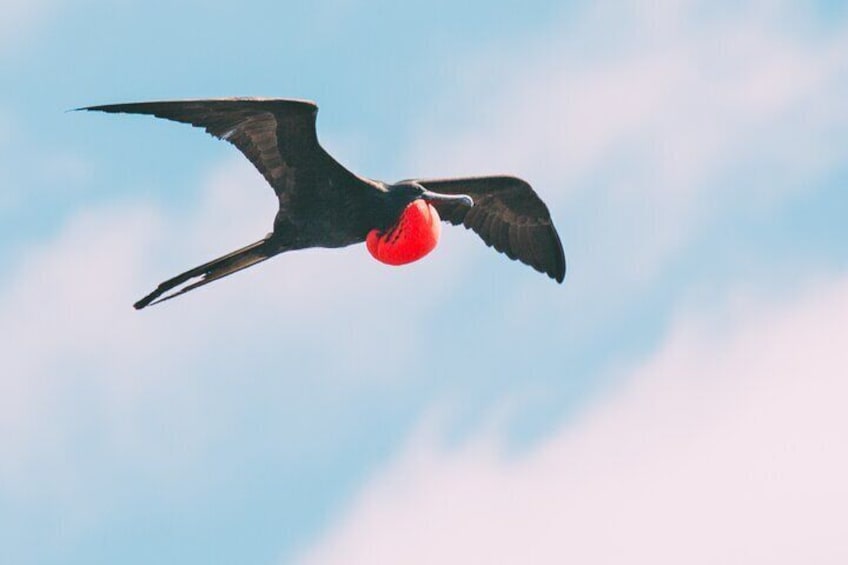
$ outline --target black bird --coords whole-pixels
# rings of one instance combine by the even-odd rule
[[[420,258],[434,248],[439,236],[439,219],[474,230],[486,244],[562,283],[566,268],[562,246],[546,206],[526,181],[508,175],[449,179],[418,179],[389,184],[357,176],[341,165],[319,145],[315,127],[318,106],[309,101],[254,98],[215,99],[149,102],[93,106],[78,109],[82,110],[151,115],[204,128],[209,134],[234,144],[261,173],[277,194],[279,205],[272,232],[263,239],[169,279],[133,305],[137,309],[169,299],[256,264],[282,252],[312,247],[341,247],[367,241],[369,251],[377,259],[390,264],[403,264]]]

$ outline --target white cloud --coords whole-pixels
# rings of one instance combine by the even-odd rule
[[[846,143],[843,134],[848,118],[842,102],[848,89],[848,27],[817,33],[808,12],[777,1],[727,6],[704,2],[678,2],[648,9],[643,1],[611,4],[596,3],[586,10],[569,9],[566,16],[551,24],[549,32],[533,38],[515,37],[455,65],[463,70],[459,99],[441,104],[422,123],[418,142],[410,151],[411,168],[446,175],[506,171],[528,177],[553,207],[558,224],[574,223],[568,204],[603,203],[587,225],[600,257],[614,257],[614,262],[597,267],[596,278],[644,282],[653,279],[662,267],[726,207],[755,207],[816,186],[810,178],[842,162]]]
[[[399,335],[397,331],[418,332],[415,320],[425,314],[454,281],[451,254],[434,254],[430,260],[395,271],[373,261],[362,246],[340,250],[314,250],[287,254],[163,305],[136,313],[130,305],[162,280],[264,236],[271,227],[277,203],[273,193],[248,163],[236,160],[215,170],[205,179],[197,206],[180,214],[151,202],[133,201],[89,208],[71,217],[55,237],[24,249],[0,286],[0,333],[3,337],[3,377],[0,381],[0,482],[3,494],[52,496],[87,484],[81,460],[65,452],[81,437],[103,451],[101,462],[128,460],[165,481],[191,473],[194,454],[183,445],[203,446],[216,423],[199,421],[198,404],[216,393],[205,386],[203,372],[197,369],[215,344],[226,343],[228,359],[262,354],[275,362],[282,340],[290,353],[322,336],[344,335],[330,356],[322,357],[323,377],[337,386],[345,374],[362,382],[404,377],[392,368],[414,347],[416,335]],[[393,348],[383,348],[373,337],[399,318],[408,321],[392,328]],[[355,336],[334,322],[340,313],[345,320],[355,319],[360,330]],[[181,445],[162,444],[161,428],[171,430],[167,437]],[[161,427],[149,425],[153,417],[162,418]],[[409,287],[416,287],[415,300],[409,300]],[[96,419],[96,431],[84,427]]]
[[[498,447],[498,433],[487,434],[460,449],[444,450],[427,430],[413,436],[399,457],[372,480],[329,534],[302,557],[302,563],[740,563],[844,563],[848,558],[848,455],[845,431],[848,427],[845,333],[848,322],[848,277],[833,282],[808,285],[804,296],[791,302],[732,299],[721,312],[677,324],[655,356],[627,375],[626,384],[531,452],[517,458],[504,457]]]

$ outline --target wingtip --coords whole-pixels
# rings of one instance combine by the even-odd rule
[[[562,284],[564,280],[565,276],[565,270],[549,271],[545,273],[558,284]]]
[[[133,308],[136,310],[140,310],[152,304],[155,304],[154,300],[158,295],[156,291],[155,291],[142,298],[133,304]]]
[[[564,255],[562,258],[561,269],[557,272],[556,280],[559,284],[563,283],[566,275],[567,269],[567,264],[565,260]]]
[[[95,105],[91,106],[88,106],[73,108],[65,111],[68,112],[92,111],[108,112],[110,105]]]

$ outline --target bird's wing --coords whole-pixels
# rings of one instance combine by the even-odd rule
[[[313,102],[283,99],[240,98],[146,102],[92,106],[79,109],[115,113],[145,114],[202,127],[210,134],[233,144],[246,156],[278,194],[292,190],[295,179],[295,170],[307,162],[321,161],[321,164],[344,169],[319,146],[315,126],[317,107]]]
[[[474,204],[471,208],[459,203],[432,201],[442,219],[456,225],[462,224],[477,233],[487,245],[506,255],[511,259],[520,261],[560,282],[564,279],[566,266],[563,248],[547,207],[527,182],[515,177],[505,176],[491,176],[451,179],[429,179],[414,180],[432,192],[450,194],[466,194],[472,197]]]

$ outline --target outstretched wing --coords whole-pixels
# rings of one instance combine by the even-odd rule
[[[301,167],[317,164],[334,168],[336,173],[343,167],[334,161],[320,146],[317,139],[315,124],[318,106],[311,102],[284,99],[240,98],[148,102],[92,106],[79,109],[115,113],[145,114],[201,127],[214,136],[232,143],[246,156],[278,194],[292,190],[295,184],[295,170]]]
[[[548,208],[527,182],[515,177],[505,176],[491,176],[453,179],[428,179],[415,181],[432,192],[448,194],[466,194],[472,197],[474,204],[471,208],[458,203],[433,201],[442,219],[456,225],[462,224],[477,233],[487,245],[506,255],[511,259],[520,261],[560,282],[564,279],[566,268],[564,253],[559,237],[553,225]]]

